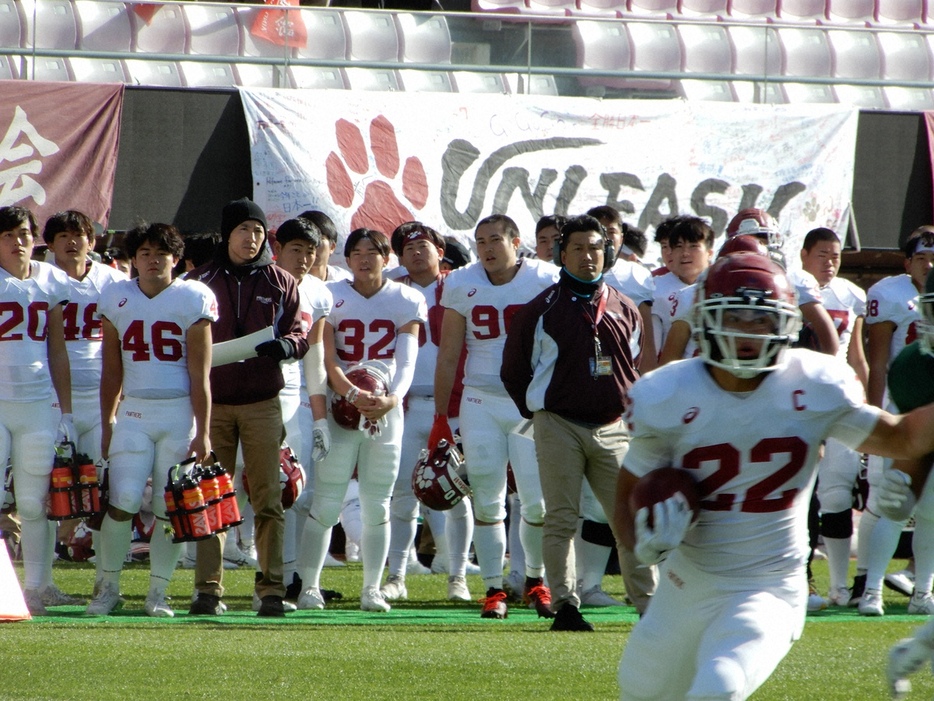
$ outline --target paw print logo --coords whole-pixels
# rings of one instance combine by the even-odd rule
[[[416,476],[417,485],[421,489],[427,489],[431,487],[436,476],[433,470],[429,466],[425,466],[419,470]]]
[[[802,212],[809,221],[813,223],[817,218],[820,212],[820,206],[813,194],[808,201],[803,205]]]
[[[371,121],[369,127],[369,149],[360,128],[345,119],[338,120],[335,125],[339,153],[331,152],[326,160],[326,174],[329,193],[335,204],[350,210],[359,203],[351,217],[351,229],[363,227],[373,228],[389,233],[401,223],[415,219],[411,209],[420,210],[427,204],[428,190],[426,174],[418,157],[408,157],[401,166],[395,128],[387,118],[381,115]],[[362,202],[358,199],[362,187]]]

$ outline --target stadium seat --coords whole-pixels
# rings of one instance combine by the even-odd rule
[[[828,21],[835,24],[858,23],[869,26],[875,19],[875,0],[828,0],[827,7]]]
[[[42,81],[55,81],[66,82],[74,79],[70,69],[68,59],[57,57],[36,57],[33,63],[33,56],[27,55],[22,58],[22,66],[21,77],[29,80]]]
[[[783,26],[777,30],[782,53],[782,75],[787,78],[805,77],[812,78],[828,78],[828,84],[810,84],[786,83],[783,87],[789,102],[835,102],[835,97],[829,84],[832,73],[832,54],[826,32],[818,29]]]
[[[884,90],[889,111],[917,112],[934,110],[934,95],[930,89],[924,88],[918,88],[887,86]]]
[[[511,85],[511,91],[516,94],[529,94],[538,95],[559,96],[559,91],[554,76],[541,74],[532,75],[522,74],[516,74],[516,83],[514,87]]]
[[[679,13],[678,0],[629,0],[628,7],[628,15],[633,16],[644,16],[664,18],[673,18]]]
[[[883,58],[882,63],[882,78],[894,82],[924,82],[932,79],[932,57],[930,45],[922,34],[914,32],[880,32],[877,37]],[[934,108],[931,96],[931,91],[926,89],[888,86],[882,88],[890,109],[903,110],[928,109]]]
[[[777,10],[778,16],[783,22],[791,22],[808,23],[812,24],[821,22],[827,20],[827,11],[826,0],[778,0]]]
[[[138,59],[129,59],[124,62],[127,72],[128,84],[138,85],[170,87],[180,87],[184,85],[178,65],[174,62]]]
[[[631,52],[629,36],[623,23],[587,21],[583,20],[575,23],[572,27],[572,35],[577,51],[577,66],[593,71],[627,71],[631,69]],[[589,77],[583,76],[578,78],[578,82],[584,86],[616,87],[623,82],[622,79],[607,77]]]
[[[204,55],[237,56],[241,54],[241,30],[235,10],[231,7],[193,2],[188,2],[182,5],[189,32],[188,54]]]
[[[882,56],[875,35],[867,31],[849,30],[828,30],[827,35],[833,55],[833,76],[840,80],[849,78],[862,79],[879,79],[882,74]],[[884,109],[886,104],[882,88],[877,86],[866,86],[848,85],[837,80],[833,88],[839,102],[869,109]]]
[[[682,59],[682,70],[685,74],[696,73],[731,74],[733,69],[733,53],[728,33],[725,27],[716,23],[682,24],[677,27],[683,50]],[[682,79],[678,86],[680,94],[688,99],[723,101],[733,101],[735,97],[729,80],[700,80]]]
[[[231,87],[237,84],[232,64],[212,63],[197,61],[181,61],[178,65],[184,84],[188,87],[201,87],[205,88],[218,87]]]
[[[681,71],[682,55],[680,40],[674,25],[657,23],[631,22],[625,25],[629,33],[632,56],[632,67],[634,71],[661,72],[677,72]],[[673,88],[672,80],[663,78],[641,79],[633,78],[625,82],[625,87],[649,90],[669,90]]]
[[[258,14],[265,8],[261,7],[248,7],[240,6],[236,8],[237,18],[242,30],[241,37],[241,55],[253,57],[282,58],[284,63],[285,57],[292,57],[296,55],[296,46],[278,45],[264,38],[253,35],[251,29]]]
[[[876,0],[876,21],[881,24],[921,25],[926,22],[926,15],[925,0]]]
[[[679,8],[680,12],[683,16],[695,16],[704,17],[712,20],[728,15],[729,5],[728,0],[681,0]]]
[[[278,66],[238,63],[233,65],[235,83],[240,86],[264,88],[273,87],[278,88],[291,86],[284,66]]]
[[[563,16],[568,17],[577,12],[577,4],[576,0],[528,0],[528,12],[534,14]]]
[[[391,14],[385,13],[354,11],[347,11],[343,13],[348,38],[347,58],[358,61],[397,61],[399,57],[399,41],[396,27]]]
[[[122,2],[106,2],[99,0],[74,0],[74,9],[77,16],[79,29],[78,44],[79,49],[91,51],[105,51],[128,52],[132,49],[133,33],[131,21],[126,4]]]
[[[775,27],[764,24],[760,27],[750,26],[730,26],[728,30],[734,52],[733,61],[733,71],[737,78],[746,77],[746,80],[734,80],[733,87],[740,102],[767,103],[781,103],[785,101],[785,97],[779,85],[775,82],[781,75],[781,52]]]
[[[53,49],[76,49],[78,33],[73,4],[68,0],[20,0],[23,24],[23,47],[32,48],[34,44],[36,48]],[[58,69],[48,68],[53,74],[60,75]],[[59,60],[59,68],[67,70],[64,64]]]
[[[452,41],[447,21],[443,15],[422,15],[410,13],[401,13],[394,16],[398,32],[400,45],[400,57],[403,62],[443,64],[451,63]]]
[[[181,54],[187,52],[188,42],[188,30],[183,11],[181,5],[175,3],[160,5],[148,22],[136,12],[131,10],[130,15],[133,20],[136,40],[134,50],[140,53],[158,53]]]
[[[729,13],[731,17],[735,19],[766,20],[775,19],[777,16],[777,0],[730,0],[729,5]]]
[[[450,73],[442,71],[425,71],[410,69],[404,69],[397,72],[401,83],[401,87],[407,92],[456,92]]]
[[[0,80],[13,79],[17,79],[19,76],[17,67],[20,61],[19,57],[15,57],[6,55],[0,55]]]
[[[585,16],[618,17],[622,17],[627,10],[626,2],[623,0],[578,0],[578,14]]]
[[[345,70],[348,88],[352,90],[373,91],[402,91],[402,85],[396,71],[388,69],[349,68]]]
[[[475,12],[510,13],[522,13],[527,12],[528,8],[527,3],[523,0],[471,0],[471,9]]]
[[[302,12],[302,17],[306,27],[307,41],[302,45],[298,45],[297,54],[300,58],[320,59],[343,59],[347,57],[348,42],[346,30],[341,10],[323,9],[310,9]]]
[[[478,73],[466,71],[455,71],[452,75],[457,92],[462,93],[491,93],[508,94],[509,90],[508,83],[502,74],[494,73]]]
[[[0,47],[11,48],[21,48],[23,39],[23,23],[19,13],[18,4],[13,0],[0,0]]]
[[[337,68],[309,66],[290,65],[287,70],[292,88],[311,89],[347,89],[347,82],[343,70]]]
[[[92,58],[77,56],[70,58],[70,64],[74,80],[80,82],[107,83],[127,83],[127,77],[123,62],[118,59]]]

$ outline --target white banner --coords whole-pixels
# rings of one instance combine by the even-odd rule
[[[579,214],[596,205],[609,204],[622,211],[625,220],[651,233],[657,223],[674,214],[692,214],[709,219],[719,235],[739,208],[756,206],[772,212],[790,239],[785,251],[790,264],[805,232],[823,225],[845,234],[853,179],[858,111],[839,105],[754,105],[730,103],[690,103],[673,100],[646,101],[502,95],[241,89],[250,136],[255,201],[265,209],[271,228],[307,209],[320,209],[332,217],[342,235],[362,225],[389,233],[401,222],[416,219],[469,243],[476,222],[493,212],[509,214],[521,228],[524,247],[534,249],[534,224],[543,214]]]

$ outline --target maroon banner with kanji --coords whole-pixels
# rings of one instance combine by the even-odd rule
[[[18,205],[27,207],[35,212],[41,227],[49,216],[65,209],[78,209],[106,227],[110,214],[116,167],[124,89],[123,85],[48,83],[29,81],[0,81],[0,206]]]

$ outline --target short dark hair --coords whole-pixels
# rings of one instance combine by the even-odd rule
[[[563,251],[566,250],[570,237],[574,233],[583,231],[588,232],[592,231],[599,233],[605,242],[607,239],[607,233],[605,227],[596,217],[587,214],[570,217],[561,229],[561,235],[559,243],[559,250]]]
[[[642,230],[635,226],[623,222],[622,226],[623,238],[623,245],[640,258],[645,255],[647,248],[647,236]]]
[[[669,245],[673,247],[677,243],[681,241],[692,243],[703,242],[708,250],[712,250],[715,237],[715,233],[710,225],[704,220],[698,217],[688,216],[682,216],[679,220],[671,229],[669,235]]]
[[[198,233],[188,235],[184,237],[184,247],[183,260],[190,260],[193,266],[197,267],[210,261],[213,257],[220,239],[219,233]]]
[[[536,223],[535,232],[536,235],[544,229],[552,227],[560,231],[567,221],[567,217],[561,215],[555,214],[541,217]]]
[[[275,239],[281,246],[293,240],[298,240],[303,241],[317,247],[321,242],[322,238],[320,230],[311,219],[300,217],[287,220],[280,225],[275,233]]]
[[[825,227],[819,227],[809,231],[805,236],[802,247],[803,250],[810,251],[818,242],[832,242],[841,243],[840,239],[834,231]]]
[[[184,253],[184,240],[176,227],[170,224],[160,223],[141,224],[127,232],[123,243],[131,259],[135,256],[139,247],[146,243],[150,244],[159,249],[168,251],[175,257],[181,259]]]
[[[520,236],[519,228],[513,219],[504,214],[493,214],[480,220],[476,225],[474,232],[475,236],[481,226],[488,225],[501,225],[505,233],[511,238],[516,238]]]
[[[414,234],[419,234],[428,238],[435,246],[443,252],[446,245],[445,240],[438,231],[418,221],[410,221],[400,225],[393,231],[390,239],[392,250],[397,256],[401,257],[408,238]]]
[[[106,249],[101,255],[101,262],[107,265],[111,265],[113,261],[118,260],[129,262],[130,257],[124,248],[118,246],[114,246]]]
[[[332,219],[326,214],[319,210],[308,210],[301,213],[298,218],[309,220],[317,227],[321,236],[328,240],[332,244],[336,245],[338,241],[338,231]]]
[[[359,228],[352,231],[348,236],[344,249],[344,256],[349,258],[353,249],[360,241],[365,239],[369,240],[383,257],[388,257],[390,253],[390,246],[389,241],[385,234],[377,230],[365,228]]]
[[[620,211],[609,205],[600,205],[592,208],[586,212],[586,214],[599,220],[608,220],[621,226],[622,226],[622,217]]]
[[[89,242],[93,244],[95,237],[95,231],[93,221],[85,214],[76,210],[64,210],[53,215],[46,221],[43,231],[43,238],[46,244],[52,244],[56,235],[62,232],[76,232],[87,238]]]
[[[38,234],[38,224],[35,216],[32,211],[25,207],[13,205],[9,206],[0,207],[0,232],[12,231],[22,225],[27,225],[34,237]]]
[[[684,215],[677,215],[665,219],[657,225],[654,235],[654,240],[656,243],[667,242],[670,237],[672,229],[682,221],[688,217]]]
[[[932,245],[932,238],[934,238],[934,228],[930,225],[925,225],[915,229],[910,235],[903,247],[905,257],[909,259],[916,253],[918,247],[923,241],[928,248]]]

